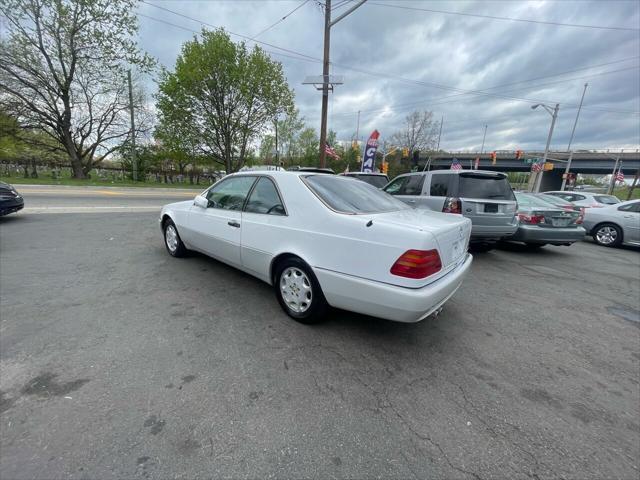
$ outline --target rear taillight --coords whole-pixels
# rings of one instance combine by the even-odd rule
[[[441,260],[438,251],[434,249],[429,251],[419,250],[409,250],[399,257],[390,270],[391,274],[403,277],[417,279],[422,279],[434,274],[441,270],[442,266]]]
[[[462,214],[462,209],[461,202],[459,198],[448,197],[445,199],[444,206],[441,212],[447,213]]]
[[[532,215],[524,214],[520,213],[519,215],[518,213],[518,218],[521,223],[532,224],[537,224],[544,223],[545,219],[546,218],[542,215]]]
[[[584,220],[585,208],[580,208],[580,213],[575,223],[578,224],[582,224]]]

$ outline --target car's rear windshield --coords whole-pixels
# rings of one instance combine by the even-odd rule
[[[327,175],[309,175],[303,177],[305,183],[329,208],[341,213],[356,214],[379,213],[411,209],[408,205],[388,194],[367,183],[343,177]]]
[[[594,198],[596,202],[609,205],[620,203],[620,201],[617,197],[609,195],[595,195]]]
[[[572,206],[574,205],[570,202],[560,197],[552,195],[547,195],[542,194],[538,195],[538,199],[539,198],[554,205],[565,206]],[[518,195],[515,196],[518,197]]]
[[[354,175],[348,175],[348,176],[356,178],[376,187],[381,188],[385,186],[388,182],[388,178],[383,175],[360,175],[356,174]]]
[[[556,207],[552,202],[530,194],[522,193],[515,193],[515,197],[520,207],[531,208],[542,208],[551,209]]]
[[[510,200],[514,200],[514,195],[511,187],[505,175],[491,175],[481,174],[461,173],[459,177],[458,196],[463,197],[481,199]]]

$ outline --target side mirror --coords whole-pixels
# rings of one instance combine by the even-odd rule
[[[206,209],[208,206],[208,200],[204,197],[200,195],[199,195],[194,198],[194,205],[195,205],[201,208]]]

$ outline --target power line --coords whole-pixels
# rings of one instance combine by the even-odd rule
[[[466,94],[479,95],[509,100],[521,101],[528,103],[559,103],[554,101],[537,99],[532,99],[501,95],[480,90],[469,90],[431,82],[409,79],[388,73],[376,72],[333,62],[332,65],[349,70],[372,76],[391,79],[401,82],[456,92],[462,94]],[[322,59],[259,40],[255,40],[246,35],[240,34],[226,30],[230,34],[240,38],[283,51],[297,57],[290,57],[293,58],[322,63]],[[219,27],[158,5],[154,5],[147,0],[140,0],[141,2],[156,8],[186,19],[214,28],[219,28]],[[640,112],[630,111],[617,111],[617,113],[628,113],[637,114]],[[148,18],[170,24],[170,22],[165,21],[146,16]],[[594,109],[594,107],[582,107],[586,109]],[[187,29],[185,27],[179,26],[177,28]]]
[[[373,113],[385,111],[389,108],[396,110],[403,110],[407,107],[411,107],[429,102],[438,102],[436,103],[429,103],[425,106],[439,105],[459,101],[457,100],[439,101],[462,96],[468,94],[462,93],[452,95],[419,101],[399,104],[388,105],[383,108],[379,108],[366,110],[361,109],[357,111],[363,112]],[[640,66],[634,66],[592,74],[580,77],[576,77],[538,84],[502,91],[503,94],[527,89],[536,89],[550,85],[600,76],[632,70],[638,70]],[[357,114],[356,110],[347,112],[335,113],[336,116],[347,116]],[[613,113],[635,113],[637,112],[615,110],[597,109],[599,111],[610,111]],[[484,91],[512,84],[504,84],[485,88],[480,91]],[[562,74],[550,75],[546,77],[564,75]],[[570,105],[564,105],[565,108],[572,106]],[[591,107],[592,110],[596,110],[596,107]],[[526,82],[526,79],[521,82]]]
[[[286,14],[281,18],[257,34],[252,37],[252,39],[254,39],[276,26],[282,22],[288,17],[299,9],[307,3],[310,1],[308,0],[304,0],[304,1],[292,10]]]
[[[509,21],[529,23],[567,27],[584,28],[608,30],[627,31],[639,32],[640,28],[612,26],[606,26],[579,24],[575,24],[547,21],[498,16],[461,12],[438,10],[419,7],[415,7],[400,5],[396,5],[374,2],[367,2],[368,5],[372,5],[400,9],[452,15],[465,16],[490,19],[495,20]]]

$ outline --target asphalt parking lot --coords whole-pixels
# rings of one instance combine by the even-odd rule
[[[476,255],[472,273],[439,317],[416,324],[401,324],[335,311],[326,322],[312,327],[295,323],[281,311],[268,285],[202,255],[177,260],[166,255],[154,212],[131,213],[22,214],[0,218],[0,478],[370,478],[638,478],[640,461],[640,256],[637,249],[605,249],[590,242],[529,252],[514,246]]]

